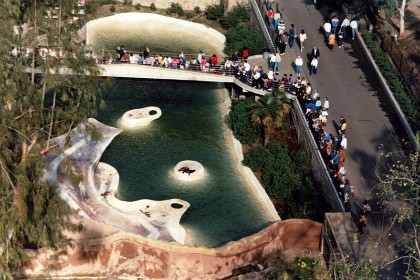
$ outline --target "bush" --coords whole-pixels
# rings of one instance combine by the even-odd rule
[[[319,199],[319,193],[315,190],[310,171],[309,161],[305,154],[301,152],[290,154],[286,147],[273,140],[266,145],[255,148],[249,152],[244,157],[243,164],[251,168],[253,172],[262,171],[262,181],[267,188],[267,192],[270,197],[274,198],[287,206],[291,217],[296,218],[314,218],[317,210],[322,210],[316,203]],[[290,217],[281,217],[285,219]]]
[[[141,5],[139,3],[135,5],[135,10],[141,10]]]
[[[151,3],[150,7],[151,11],[156,11],[157,9],[154,3]]]
[[[211,5],[207,7],[206,14],[206,18],[209,20],[219,20],[223,17],[224,11],[224,7],[221,5]]]
[[[229,29],[236,26],[241,23],[248,23],[250,19],[250,10],[247,5],[241,4],[237,4],[228,14],[226,17],[223,17],[219,20],[221,24],[224,29]]]
[[[261,33],[255,30],[251,29],[248,25],[244,24],[240,24],[230,29],[226,35],[226,40],[224,52],[227,54],[230,54],[241,49],[246,48],[248,49],[250,53],[254,54],[261,53],[261,49],[265,47]]]
[[[171,5],[168,9],[167,7],[166,13],[167,15],[176,14],[179,16],[184,16],[184,11],[182,7],[179,3],[171,3]]]
[[[132,6],[133,2],[133,0],[124,0],[124,5],[128,6]]]
[[[400,79],[399,74],[392,63],[390,61],[386,52],[383,51],[379,43],[374,40],[372,34],[365,29],[362,29],[361,31],[364,40],[382,74],[386,80],[395,98],[399,104],[408,121],[414,132],[420,130],[420,123],[417,121],[420,117],[420,109],[416,107],[415,103],[412,98],[406,91],[404,85]]]
[[[110,12],[113,13],[117,10],[116,9],[115,5],[111,5],[110,8]]]
[[[193,10],[194,14],[199,14],[201,11],[200,7],[196,6],[195,6]]]
[[[189,11],[185,13],[185,17],[188,19],[189,19],[193,18],[194,14],[190,11]]]
[[[243,144],[253,144],[258,140],[261,133],[260,126],[256,125],[252,123],[249,113],[249,106],[255,102],[249,99],[244,99],[233,103],[227,119],[229,125],[232,130],[235,137],[239,141]]]

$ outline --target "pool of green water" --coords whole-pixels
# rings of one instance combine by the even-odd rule
[[[197,246],[216,247],[254,233],[271,223],[265,209],[256,199],[246,181],[238,172],[224,135],[225,127],[221,106],[225,90],[223,85],[207,83],[124,79],[116,81],[115,85],[103,95],[108,106],[106,110],[98,110],[98,120],[111,126],[119,127],[119,119],[128,110],[150,106],[156,106],[162,109],[162,116],[146,127],[135,129],[125,130],[115,138],[102,156],[101,161],[110,164],[118,170],[120,177],[118,196],[121,200],[132,201],[142,199],[162,200],[174,198],[182,199],[190,203],[190,207],[182,218],[181,223],[187,230],[186,244]],[[184,160],[192,160],[200,162],[205,168],[207,175],[205,179],[194,182],[179,181],[173,177],[173,169],[177,163]]]

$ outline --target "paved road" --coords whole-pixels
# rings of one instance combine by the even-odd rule
[[[400,138],[404,133],[391,106],[383,93],[377,77],[366,60],[357,39],[353,41],[350,34],[346,37],[344,46],[340,49],[336,45],[332,53],[326,46],[319,30],[323,23],[323,17],[309,0],[278,0],[287,30],[293,22],[298,31],[304,29],[307,35],[306,45],[302,53],[296,45],[291,50],[288,46],[282,60],[280,75],[294,73],[292,63],[299,54],[304,60],[304,74],[309,77],[308,60],[308,54],[315,45],[320,51],[318,74],[308,78],[313,88],[319,90],[321,98],[328,97],[330,101],[329,121],[325,131],[335,135],[334,123],[338,123],[340,116],[343,115],[347,121],[347,127],[348,147],[345,165],[347,176],[356,190],[355,202],[360,206],[365,198],[372,198],[372,188],[377,182],[375,171],[378,154],[378,146],[383,145],[386,150],[400,155],[403,148]],[[356,246],[357,254],[373,260],[379,263],[384,257],[391,241],[387,238],[382,238],[379,222],[380,218],[379,207],[371,204],[373,211],[365,234],[359,237],[360,241]],[[266,66],[265,61],[260,57],[251,61]],[[376,241],[381,242],[376,248],[369,248]],[[390,276],[395,279],[395,274]]]

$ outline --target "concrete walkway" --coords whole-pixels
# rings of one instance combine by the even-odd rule
[[[357,40],[352,40],[350,33],[346,36],[343,48],[334,47],[333,53],[327,48],[323,40],[323,36],[319,30],[323,23],[323,17],[315,7],[312,1],[304,0],[277,0],[286,24],[286,30],[290,29],[290,24],[294,24],[298,33],[304,28],[308,38],[302,53],[296,44],[292,49],[287,46],[286,53],[282,58],[280,77],[284,74],[294,73],[293,62],[299,54],[304,60],[304,73],[314,89],[319,89],[321,98],[328,97],[330,101],[329,121],[325,131],[336,135],[336,126],[342,114],[346,119],[348,143],[345,165],[347,172],[347,177],[355,188],[356,194],[353,205],[353,218],[360,208],[364,199],[374,198],[372,189],[378,181],[375,173],[378,155],[378,146],[383,145],[385,150],[401,155],[403,147],[399,139],[404,133],[392,108],[382,91],[377,77],[369,65]],[[360,236],[355,253],[359,259],[372,260],[379,264],[385,259],[388,253],[394,257],[391,246],[392,240],[384,236],[380,223],[382,216],[379,207],[376,203],[371,202],[372,212],[365,234]],[[320,51],[318,72],[316,76],[309,77],[309,53],[315,45]],[[250,59],[251,64],[256,63],[267,68],[267,62],[259,56]],[[393,272],[383,272],[388,278],[397,279]],[[353,231],[349,235],[349,240],[353,240]]]

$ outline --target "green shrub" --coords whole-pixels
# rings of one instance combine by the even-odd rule
[[[209,20],[219,20],[223,17],[224,11],[224,7],[221,5],[211,5],[207,7],[206,12],[206,18]]]
[[[237,4],[228,14],[226,17],[222,17],[220,20],[221,26],[225,29],[229,29],[236,26],[240,23],[245,23],[249,22],[250,18],[250,10],[247,5],[241,4]]]
[[[157,9],[154,3],[151,3],[150,7],[151,11],[156,11]]]
[[[139,3],[135,5],[135,10],[141,10],[141,5]]]
[[[255,102],[249,99],[243,99],[233,103],[227,119],[229,125],[232,130],[235,137],[239,141],[243,144],[252,144],[256,142],[259,138],[260,132],[260,126],[253,124],[250,117],[249,112],[249,106]]]
[[[171,5],[168,9],[167,7],[166,13],[167,15],[176,14],[179,16],[184,16],[184,11],[182,7],[179,3],[171,3]]]
[[[193,10],[194,14],[199,14],[201,11],[200,7],[196,6],[195,6]]]
[[[194,18],[192,17],[194,16],[193,12],[189,11],[185,13],[185,17],[188,19]]]
[[[114,13],[116,10],[116,9],[115,5],[111,5],[110,8],[110,12]]]
[[[260,53],[265,46],[263,42],[262,34],[256,30],[252,29],[246,24],[240,24],[230,29],[226,35],[226,39],[224,53],[229,54],[242,49],[247,48],[251,54],[256,54]]]
[[[133,2],[133,0],[124,0],[124,5],[128,6],[132,6]]]
[[[420,123],[417,121],[420,117],[420,109],[416,105],[411,96],[407,93],[403,83],[400,79],[398,72],[390,61],[388,56],[386,52],[382,50],[380,44],[374,40],[373,35],[365,29],[362,29],[361,31],[364,40],[382,74],[386,80],[395,98],[399,104],[401,109],[405,115],[412,128],[415,132],[420,129]]]
[[[291,217],[296,218],[314,218],[318,211],[322,211],[317,203],[321,194],[315,190],[310,171],[311,170],[307,156],[301,152],[290,154],[286,147],[275,141],[271,141],[267,145],[258,147],[253,149],[244,156],[243,164],[251,168],[255,172],[262,171],[262,181],[267,188],[267,193],[272,197],[286,205]]]

